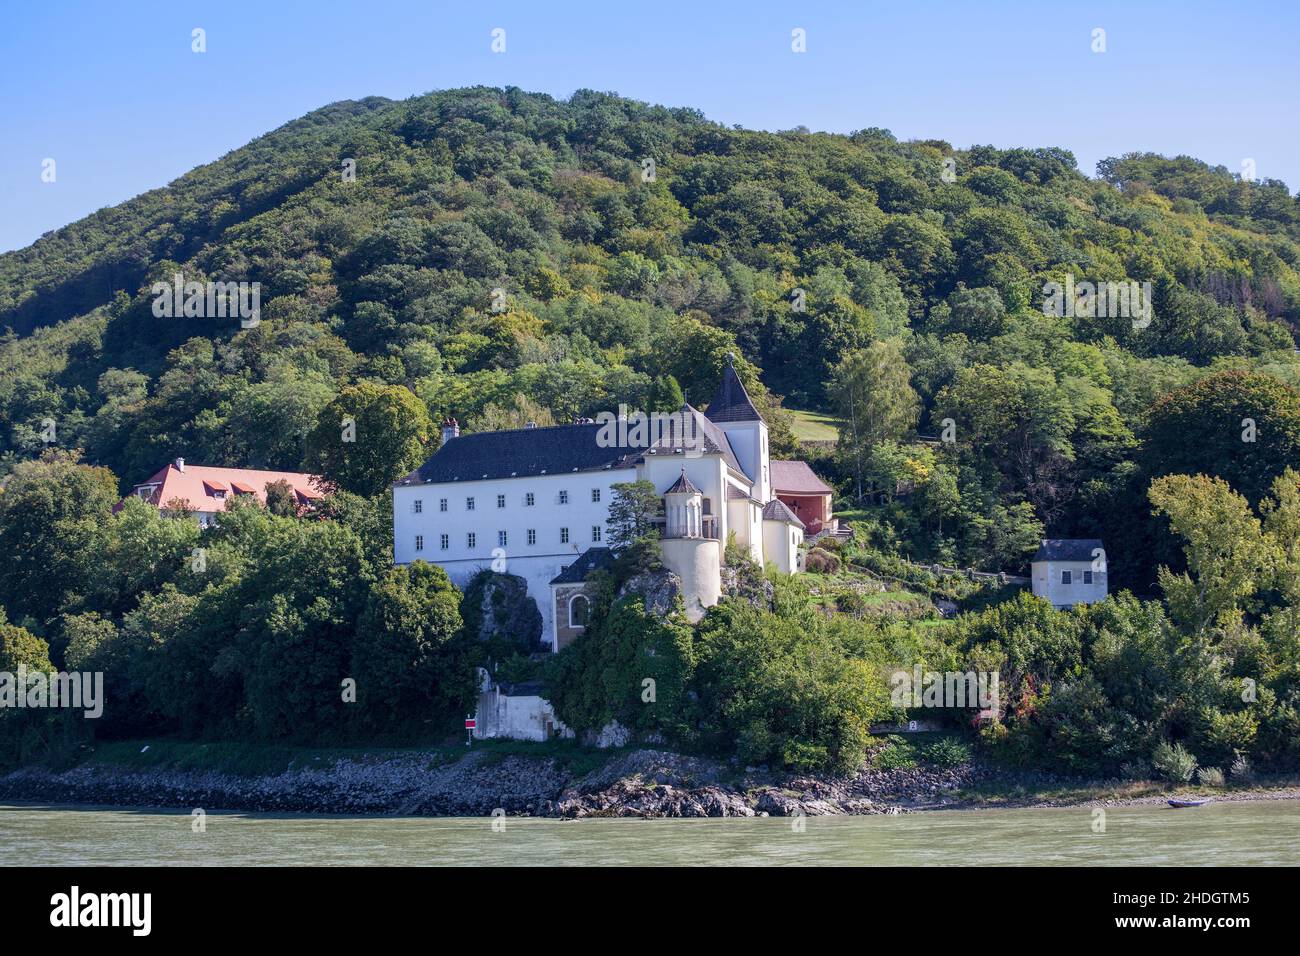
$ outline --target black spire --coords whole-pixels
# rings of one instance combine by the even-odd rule
[[[708,419],[716,423],[723,422],[762,421],[762,417],[755,408],[734,368],[734,353],[728,353],[728,363],[724,370],[717,390],[705,413]]]

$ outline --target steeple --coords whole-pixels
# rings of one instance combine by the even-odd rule
[[[764,421],[755,408],[734,368],[734,353],[728,353],[728,361],[717,390],[704,414],[714,423]]]

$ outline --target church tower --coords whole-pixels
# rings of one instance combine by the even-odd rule
[[[734,368],[734,354],[728,353],[728,365],[724,370],[717,391],[705,411],[705,416],[726,434],[740,464],[754,486],[753,497],[764,504],[772,498],[767,425],[754,406]]]

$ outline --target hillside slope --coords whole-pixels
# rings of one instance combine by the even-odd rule
[[[1141,476],[1160,468],[1144,456],[1148,409],[1167,392],[1226,369],[1266,374],[1292,387],[1300,380],[1293,333],[1300,324],[1300,205],[1281,182],[1248,183],[1191,159],[1132,155],[1103,162],[1098,180],[1081,176],[1070,153],[1055,148],[954,150],[943,141],[901,143],[877,128],[847,136],[725,128],[688,109],[668,109],[583,90],[565,102],[511,88],[444,91],[399,102],[377,98],[330,104],[168,185],[45,236],[30,248],[0,256],[0,324],[13,330],[0,344],[0,450],[7,468],[42,451],[44,420],[57,423],[57,444],[111,468],[125,487],[176,455],[211,464],[298,468],[320,411],[346,385],[366,380],[409,388],[436,418],[453,413],[473,429],[671,402],[677,383],[694,402],[710,394],[728,350],[739,351],[741,371],[773,418],[777,452],[794,450],[777,395],[796,407],[838,412],[837,362],[874,342],[895,342],[918,401],[920,430],[933,433],[953,414],[974,438],[945,463],[963,503],[931,528],[926,512],[889,518],[914,553],[991,564],[1018,558],[1044,525],[1057,533],[1107,531],[1120,498],[1145,499]],[[180,273],[188,280],[260,282],[262,324],[247,330],[231,319],[154,317],[150,285]],[[1044,282],[1073,280],[1151,282],[1154,321],[1140,328],[1128,318],[1047,318],[1041,311]],[[887,489],[889,462],[839,459],[827,472]],[[935,462],[920,461],[911,480],[937,474]],[[1150,543],[1129,546],[1149,564]]]

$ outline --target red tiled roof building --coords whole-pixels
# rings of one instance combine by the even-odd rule
[[[188,465],[179,457],[143,483],[136,484],[132,494],[159,508],[183,508],[196,514],[200,526],[205,527],[212,523],[216,515],[225,509],[229,500],[240,495],[250,495],[265,505],[267,485],[282,481],[288,482],[302,510],[324,497],[319,476],[301,473],[194,465]]]

